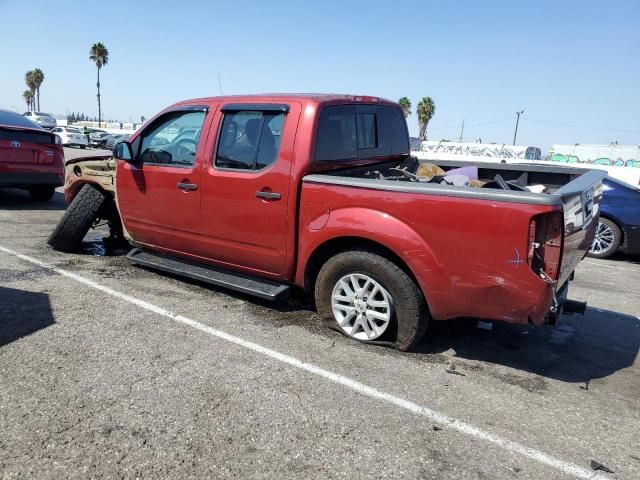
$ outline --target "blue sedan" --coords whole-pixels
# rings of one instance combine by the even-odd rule
[[[640,254],[640,188],[634,187],[629,184],[607,176],[603,181],[603,195],[601,203],[600,219],[594,240],[588,255],[597,258],[607,258],[619,249],[624,253],[634,255]]]

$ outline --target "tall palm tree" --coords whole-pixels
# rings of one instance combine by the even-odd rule
[[[98,108],[99,112],[98,117],[98,127],[100,127],[101,119],[101,108],[100,85],[100,69],[108,63],[108,58],[109,52],[105,45],[99,42],[92,45],[90,52],[89,59],[94,62],[97,67],[97,92]]]
[[[33,79],[37,97],[37,110],[40,111],[40,88],[45,78],[44,74],[42,70],[38,68],[33,70]]]
[[[27,105],[27,110],[32,110],[33,97],[33,93],[29,90],[25,90],[22,95]]]
[[[411,102],[406,96],[401,98],[398,101],[398,103],[401,107],[405,118],[407,118],[411,113]]]
[[[419,124],[419,138],[422,142],[427,139],[426,134],[427,125],[432,118],[435,112],[435,105],[432,98],[428,96],[426,96],[419,102],[417,108],[417,112]]]
[[[32,100],[31,105],[33,108],[31,109],[35,109],[35,104],[36,80],[36,76],[34,71],[32,70],[31,70],[25,73],[25,81],[30,91]]]

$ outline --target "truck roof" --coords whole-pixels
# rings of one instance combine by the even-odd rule
[[[222,102],[231,101],[239,103],[259,103],[286,102],[295,101],[307,103],[311,102],[317,105],[332,104],[355,103],[370,103],[395,105],[397,103],[380,97],[361,95],[317,93],[264,93],[262,94],[234,95],[204,97],[191,99],[178,102],[169,108],[181,105],[186,105],[218,101]]]

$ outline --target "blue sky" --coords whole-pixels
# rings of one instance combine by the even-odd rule
[[[343,1],[179,1],[95,2],[0,0],[0,41],[2,56],[0,71],[0,107],[26,109],[22,96],[25,71],[39,66],[47,76],[41,90],[41,110],[58,114],[76,110],[96,116],[96,69],[87,58],[91,44],[101,40],[109,49],[110,61],[101,73],[103,106],[106,117],[127,120],[150,116],[176,100],[219,94],[218,73],[224,94],[270,92],[326,92],[371,94],[395,100],[407,95],[415,106],[422,96],[432,96],[437,110],[428,130],[429,139],[458,138],[465,117],[464,140],[512,142],[516,110],[524,110],[517,143],[542,146],[545,150],[553,143],[605,143],[616,140],[623,144],[640,144],[640,1],[463,1],[441,2],[391,0]],[[408,119],[411,133],[418,133],[415,114]]]

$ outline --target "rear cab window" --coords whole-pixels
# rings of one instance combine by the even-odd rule
[[[325,107],[320,114],[316,135],[315,153],[314,157],[316,162],[341,162],[359,159],[365,159],[409,154],[409,139],[405,119],[400,109],[390,105],[339,105]]]
[[[261,170],[273,164],[278,157],[284,123],[288,107],[284,105],[248,105],[237,104],[223,107],[223,117],[214,164],[216,168],[256,171]]]

